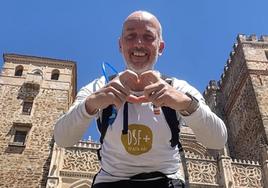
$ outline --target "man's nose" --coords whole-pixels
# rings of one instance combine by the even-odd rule
[[[143,44],[143,40],[140,38],[137,39],[137,44],[138,46],[142,46]]]

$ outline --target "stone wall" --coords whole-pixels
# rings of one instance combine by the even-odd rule
[[[257,103],[255,99],[255,95],[250,78],[247,78],[244,83],[240,90],[238,95],[228,116],[228,126],[229,142],[229,146],[231,157],[240,159],[251,160],[255,160],[260,161],[261,152],[260,145],[264,143],[263,139],[264,137],[263,126]]]
[[[267,144],[267,138],[264,130],[263,117],[262,113],[266,110],[267,106],[265,100],[263,100],[265,95],[267,96],[267,88],[264,84],[265,80],[263,76],[258,74],[265,72],[265,68],[267,68],[267,60],[265,54],[265,46],[268,46],[267,39],[263,37],[259,40],[254,36],[247,37],[243,35],[238,35],[237,41],[238,43],[234,45],[234,50],[230,55],[221,78],[219,87],[219,91],[217,95],[217,102],[219,110],[223,112],[226,125],[227,125],[229,137],[228,140],[229,148],[231,157],[235,158],[261,161],[261,145]],[[262,89],[258,86],[262,84]],[[260,94],[262,98],[258,97]]]
[[[264,70],[262,69],[260,69],[257,71],[253,69],[251,69],[251,76],[250,76],[252,83],[256,99],[257,99],[257,104],[260,114],[262,121],[263,126],[263,130],[261,130],[265,133],[264,142],[267,143],[268,143],[268,99],[268,63],[267,61],[264,67],[263,65]],[[256,64],[258,63],[253,63]]]
[[[185,154],[187,169],[189,177],[189,184],[191,188],[205,188],[212,187],[210,188],[225,187],[252,187],[260,188],[264,186],[262,166],[256,161],[249,161],[233,159],[226,155],[220,155],[219,157],[215,158],[211,156],[201,156],[191,152],[186,152]],[[67,148],[61,148],[55,145],[48,179],[47,188],[89,187],[91,187],[92,180],[94,175],[100,168],[96,152],[100,145],[90,141],[81,141],[73,147]]]
[[[243,48],[248,69],[253,86],[253,87],[258,105],[259,110],[262,118],[264,128],[265,136],[265,142],[268,143],[267,139],[268,137],[268,120],[267,122],[268,116],[268,36],[261,36],[259,39],[257,36],[253,35],[251,37],[241,36],[239,41],[243,44]]]
[[[89,141],[80,141],[77,145],[67,148],[60,148],[55,144],[53,151],[53,155],[50,168],[47,184],[47,188],[55,188],[60,187],[58,188],[81,187],[90,187],[94,176],[100,169],[99,161],[97,155],[97,149],[101,148],[99,144]]]
[[[4,54],[4,65],[0,75],[0,167],[0,187],[12,188],[10,187],[18,188],[45,187],[49,170],[54,142],[53,139],[53,132],[54,124],[61,114],[67,111],[71,102],[72,102],[76,86],[76,77],[72,78],[76,73],[74,62],[45,58],[12,54]],[[30,113],[23,113],[23,106],[26,101],[32,101],[33,103]],[[26,138],[21,141],[15,141],[16,132],[26,132]],[[51,72],[56,68],[61,74],[58,80],[51,80]],[[22,75],[15,76],[15,71],[17,66],[22,66],[23,70]],[[21,140],[21,135],[17,135]]]
[[[1,180],[0,184],[4,187],[36,187],[36,185],[45,186],[51,158],[51,151],[53,144],[52,138],[53,136],[53,126],[57,118],[63,113],[62,109],[66,109],[65,105],[67,102],[68,97],[66,92],[59,91],[55,90],[41,89],[39,93],[34,100],[32,112],[30,116],[21,114],[22,104],[22,100],[17,98],[20,87],[14,86],[5,86],[1,85],[1,90],[5,91],[2,93],[0,114],[1,120],[0,151],[1,155],[0,160],[1,167],[0,174]],[[14,123],[30,124],[30,129],[25,146],[15,146],[9,145],[11,138],[11,134]],[[59,100],[59,98],[65,98],[65,102]]]
[[[264,187],[264,184],[262,175],[262,169],[261,165],[257,162],[253,161],[245,161],[233,159],[227,156],[222,155],[217,160],[212,157],[206,157],[206,158],[187,153],[186,155],[187,165],[189,175],[190,187],[196,188],[209,187],[254,187],[259,188]]]

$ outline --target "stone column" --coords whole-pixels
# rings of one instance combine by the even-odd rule
[[[264,187],[268,187],[268,145],[263,145],[261,149],[262,149],[262,159],[261,163],[262,167],[264,184]]]
[[[52,158],[50,168],[48,177],[47,182],[46,188],[55,188],[59,187],[59,172],[60,164],[61,152],[61,148],[59,147],[54,143]]]
[[[226,147],[225,147],[223,152],[220,153],[222,153],[219,158],[218,162],[219,166],[219,170],[220,184],[225,188],[229,188],[233,187],[234,183],[234,181],[232,175],[232,169],[231,165],[232,159],[227,155],[227,151]]]

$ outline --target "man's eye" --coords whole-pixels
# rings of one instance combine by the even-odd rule
[[[154,36],[150,35],[144,35],[144,39],[147,40],[151,40],[149,41],[154,40]]]
[[[130,40],[134,39],[136,35],[134,34],[130,34],[125,37],[127,39],[125,40]]]

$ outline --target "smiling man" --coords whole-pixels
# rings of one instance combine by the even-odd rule
[[[147,12],[135,12],[128,16],[123,26],[122,35],[119,42],[120,44],[120,50],[124,57],[127,67],[131,70],[139,74],[148,70],[152,70],[153,66],[156,62],[158,57],[162,52],[164,48],[164,42],[162,39],[162,29],[160,24],[158,20],[152,15]]]
[[[166,78],[153,68],[164,48],[161,24],[155,16],[145,11],[136,11],[129,15],[124,22],[121,36],[119,40],[119,47],[126,64],[126,70],[118,74],[106,84],[104,76],[95,80],[80,90],[70,110],[57,121],[55,128],[55,141],[59,146],[66,147],[76,144],[88,128],[89,122],[96,117],[101,135],[100,140],[102,147],[99,154],[101,169],[94,179],[93,188],[150,187],[158,188],[177,187],[184,187],[184,176],[180,154],[182,149],[178,138],[180,125],[183,121],[193,130],[198,140],[208,148],[217,149],[223,148],[227,139],[227,132],[223,121],[214,114],[205,103],[202,95],[185,81],[174,78]]]

